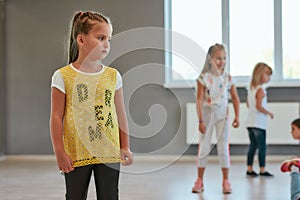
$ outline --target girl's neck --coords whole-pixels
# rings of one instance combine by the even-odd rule
[[[224,71],[221,71],[217,70],[215,71],[211,71],[211,74],[215,76],[222,76],[224,73]]]
[[[87,73],[95,73],[101,71],[103,66],[102,65],[100,62],[94,61],[82,61],[84,62],[77,60],[71,64],[73,65],[73,66],[80,71]]]

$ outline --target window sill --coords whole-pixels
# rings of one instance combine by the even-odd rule
[[[180,89],[187,88],[187,89],[196,88],[196,81],[189,80],[191,81],[181,81],[165,82],[164,85],[165,88],[176,89],[176,88]],[[300,87],[300,81],[271,81],[270,83],[266,84],[266,87],[270,88],[274,87],[275,88],[281,88],[296,87]],[[242,82],[237,82],[236,80],[236,87],[239,88],[247,88],[249,84],[250,83]]]

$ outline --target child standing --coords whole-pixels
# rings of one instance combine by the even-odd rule
[[[284,172],[292,172],[290,173],[291,179],[291,183],[290,187],[291,195],[291,200],[300,200],[300,157],[299,157],[292,158],[294,159],[284,161],[281,165],[281,171]],[[296,119],[291,123],[291,133],[294,139],[300,140],[300,118]]]
[[[112,33],[112,26],[108,18],[98,13],[92,12],[77,12],[73,18],[71,26],[69,54],[69,64],[55,71],[52,78],[52,84],[50,128],[51,136],[54,152],[56,156],[58,167],[64,174],[66,187],[66,199],[77,200],[82,200],[87,198],[88,188],[92,172],[93,172],[97,195],[97,199],[106,200],[118,200],[118,188],[120,161],[125,165],[131,165],[133,157],[129,147],[129,141],[127,120],[123,101],[122,78],[117,70],[103,65],[101,61],[108,53],[110,49],[110,41]]]
[[[229,168],[230,164],[229,153],[229,143],[228,139],[229,135],[228,130],[228,103],[229,93],[231,94],[232,102],[234,107],[235,117],[232,125],[236,128],[239,126],[239,97],[234,83],[231,76],[225,71],[226,61],[226,54],[225,47],[221,44],[215,44],[209,48],[203,70],[197,80],[197,98],[196,100],[198,117],[199,123],[198,128],[200,132],[200,138],[198,158],[198,176],[192,191],[194,193],[198,193],[204,191],[203,178],[205,169],[207,162],[207,157],[211,149],[211,141],[214,128],[216,129],[217,141],[217,148],[219,157],[219,161],[222,168],[223,179],[222,183],[223,193],[227,194],[231,193],[231,188],[229,180]]]
[[[261,62],[256,64],[252,74],[252,78],[250,83],[250,87],[248,91],[247,100],[248,113],[246,121],[246,126],[248,131],[250,142],[249,148],[247,156],[247,176],[254,177],[259,176],[253,169],[253,163],[255,152],[258,147],[258,154],[260,170],[259,175],[262,176],[270,177],[274,176],[265,170],[266,148],[266,136],[267,116],[269,116],[272,120],[274,116],[267,108],[267,93],[264,84],[269,82],[272,74],[272,69],[266,64]]]

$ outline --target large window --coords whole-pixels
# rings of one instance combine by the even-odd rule
[[[296,24],[299,23],[300,13],[299,14],[300,0],[286,0],[282,2],[282,37],[283,43],[282,41],[283,49],[282,47],[283,63],[283,79],[299,79],[300,75],[300,30]]]
[[[266,63],[272,67],[274,66],[273,58],[274,40],[273,34],[274,32],[274,19],[273,21],[274,11],[273,0],[254,0],[248,1],[234,0],[230,0],[229,12],[230,40],[230,73],[234,76],[249,76],[252,72],[253,67],[258,61]]]
[[[184,3],[181,1],[172,1],[172,9],[171,16],[172,30],[177,33],[172,33],[172,42],[173,52],[180,51],[176,49],[177,43],[183,43],[188,44],[183,40],[190,40],[195,43],[199,45],[199,50],[203,49],[204,51],[210,47],[211,43],[222,42],[221,9],[221,1],[212,1],[208,4],[204,4],[198,0],[189,0],[189,3]],[[180,55],[172,54],[172,70],[171,75],[173,79],[178,81],[188,79],[196,79],[199,71],[199,66],[195,66],[190,62],[185,59],[186,55]],[[181,34],[186,37],[179,37],[178,34]],[[217,12],[211,12],[211,10],[215,10]],[[181,39],[182,41],[177,41]],[[194,49],[189,49],[192,51]]]
[[[166,28],[171,30],[166,35],[166,44],[171,51],[166,54],[166,86],[190,87],[185,83],[196,79],[200,72],[205,59],[205,57],[199,52],[199,59],[198,66],[188,60],[185,55],[178,55],[177,44],[181,42],[186,43],[179,35],[184,36],[189,41],[195,43],[198,48],[190,49],[191,54],[195,53],[194,51],[202,51],[206,52],[210,46],[216,43],[222,43],[226,45],[228,54],[227,71],[236,78],[238,85],[243,86],[248,84],[254,65],[258,62],[265,62],[273,68],[274,72],[270,85],[283,86],[300,86],[300,30],[296,29],[300,15],[297,10],[300,6],[300,0],[294,0],[283,1],[279,0],[254,0],[250,1],[232,0],[191,0],[187,1],[179,0],[165,0],[165,24]]]

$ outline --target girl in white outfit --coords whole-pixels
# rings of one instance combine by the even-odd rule
[[[274,116],[267,108],[267,92],[265,88],[264,84],[268,83],[272,74],[272,69],[266,64],[261,62],[256,64],[255,69],[254,67],[250,87],[247,96],[247,101],[248,111],[247,118],[245,123],[247,128],[250,141],[249,149],[247,156],[247,170],[246,175],[252,177],[257,177],[258,175],[253,169],[253,162],[256,151],[258,148],[259,168],[260,166],[259,175],[262,176],[271,177],[274,175],[265,170],[266,150],[266,137],[267,119],[268,115],[272,120]]]
[[[198,176],[192,191],[194,193],[198,193],[203,191],[203,177],[207,161],[207,157],[211,149],[211,140],[214,129],[216,129],[217,141],[217,148],[219,157],[219,161],[222,168],[223,179],[222,184],[223,193],[227,194],[231,194],[231,187],[228,179],[230,166],[228,132],[228,106],[229,92],[230,94],[234,108],[235,116],[232,126],[236,128],[239,126],[239,97],[232,78],[224,69],[226,65],[226,54],[225,47],[220,44],[215,44],[209,48],[204,67],[200,75],[197,80],[197,110],[199,122],[198,128],[200,132],[200,140],[198,158]]]

